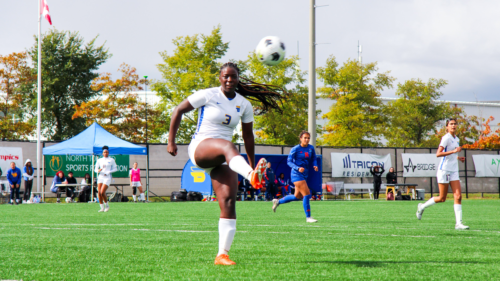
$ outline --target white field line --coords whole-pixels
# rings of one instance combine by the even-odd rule
[[[179,232],[200,233],[208,233],[219,232],[217,231],[207,231],[187,230],[176,230],[156,229],[107,229],[105,230],[118,231],[142,231],[163,232]],[[35,227],[36,229],[49,230],[77,230],[98,231],[102,231],[102,229],[90,228],[61,228],[41,227]],[[237,231],[242,233],[246,233],[248,231]]]

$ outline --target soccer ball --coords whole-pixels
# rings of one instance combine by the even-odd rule
[[[273,66],[279,64],[284,59],[285,55],[285,45],[278,37],[274,36],[267,36],[262,39],[259,43],[256,48],[256,53],[259,61],[267,65]]]
[[[66,197],[65,201],[67,202],[65,203],[71,203],[72,201],[70,197]]]

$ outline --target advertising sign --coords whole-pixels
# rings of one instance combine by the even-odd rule
[[[8,169],[10,169],[10,162],[14,162],[18,168],[22,170],[24,165],[22,152],[22,148],[18,147],[0,147],[0,167],[2,170],[2,176],[6,176]],[[36,165],[36,161],[35,159],[35,163]],[[33,161],[32,164],[34,164]]]
[[[46,155],[45,160],[46,176],[53,177],[59,171],[63,171],[66,176],[69,172],[73,172],[74,177],[84,177],[86,173],[91,173],[92,165],[92,155]],[[129,155],[111,155],[108,157],[114,158],[117,165],[118,171],[113,173],[112,176],[116,178],[125,178],[129,177]],[[95,161],[99,158],[96,156]]]
[[[442,157],[436,157],[436,154],[406,154],[402,153],[403,169],[403,177],[436,177],[437,171]]]
[[[496,178],[500,177],[500,155],[472,155],[473,160],[476,172],[476,177],[496,177]]]
[[[332,169],[332,177],[372,177],[369,169],[373,166],[382,166],[385,170],[383,177],[387,174],[390,167],[392,166],[390,154],[382,155],[367,154],[355,153],[331,153]]]

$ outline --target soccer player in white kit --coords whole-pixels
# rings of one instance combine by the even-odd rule
[[[225,63],[220,70],[219,80],[221,87],[210,88],[196,92],[178,105],[172,113],[167,151],[174,157],[177,153],[177,147],[175,143],[175,137],[181,121],[183,114],[198,108],[199,114],[197,128],[188,149],[188,153],[191,161],[211,176],[213,188],[217,196],[221,211],[219,223],[219,251],[214,264],[227,265],[232,265],[236,263],[229,259],[228,252],[232,244],[236,229],[236,214],[235,207],[237,191],[237,174],[247,178],[254,187],[258,187],[261,183],[266,163],[265,159],[261,159],[254,170],[255,162],[253,124],[253,109],[249,99],[261,102],[260,111],[264,112],[271,108],[280,109],[278,103],[282,98],[281,94],[277,93],[281,88],[262,84],[241,82],[237,65],[233,63]],[[249,163],[241,156],[238,150],[232,142],[233,132],[241,119],[242,134]]]
[[[456,119],[450,119],[446,121],[447,133],[441,140],[436,156],[442,158],[437,171],[437,178],[440,192],[438,197],[434,197],[423,204],[419,202],[416,217],[420,220],[425,209],[437,203],[445,203],[449,185],[451,185],[451,188],[454,195],[454,207],[456,219],[455,230],[466,230],[470,227],[463,225],[462,221],[461,188],[459,177],[459,170],[458,161],[464,162],[466,158],[455,155],[461,151],[459,143],[459,139],[456,135],[457,121]]]
[[[109,156],[109,149],[107,145],[102,148],[102,153],[103,157],[97,160],[96,163],[95,172],[98,173],[98,181],[97,179],[98,187],[98,197],[100,205],[100,210],[97,212],[109,212],[109,205],[108,200],[106,195],[106,191],[109,186],[111,182],[112,178],[111,174],[117,171],[117,166],[115,160]]]

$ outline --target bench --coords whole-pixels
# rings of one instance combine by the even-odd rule
[[[372,194],[373,184],[371,183],[364,184],[358,183],[344,183],[344,191],[345,199],[347,200],[351,200],[350,195],[356,193],[356,190],[360,190],[362,195],[363,193],[362,191],[366,189],[370,197],[370,199],[373,199],[373,192]]]

